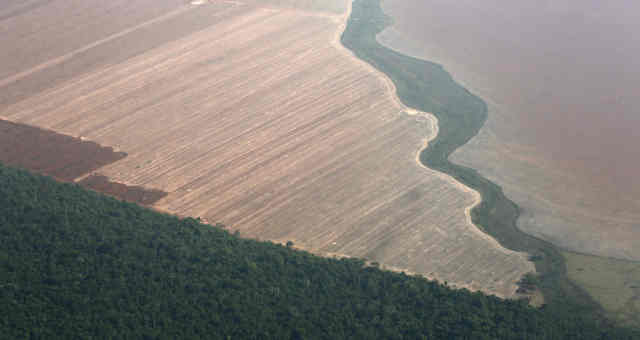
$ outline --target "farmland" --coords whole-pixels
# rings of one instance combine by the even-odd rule
[[[391,82],[343,49],[338,40],[345,23],[345,13],[335,14],[342,6],[317,9],[317,4],[289,6],[290,2],[206,2],[196,6],[177,1],[92,2],[91,11],[79,13],[64,23],[84,34],[69,32],[54,17],[61,14],[49,6],[68,6],[70,1],[60,0],[26,11],[0,9],[2,29],[21,31],[2,43],[16,47],[0,55],[0,117],[9,121],[39,127],[90,141],[127,153],[127,157],[91,172],[94,181],[103,176],[116,183],[169,193],[153,206],[160,210],[222,223],[244,236],[286,243],[320,254],[363,257],[386,267],[421,274],[453,285],[513,297],[520,276],[535,269],[524,254],[507,250],[470,223],[468,211],[478,200],[478,194],[460,185],[450,177],[420,166],[415,157],[436,131],[432,116],[406,109],[395,99]],[[99,13],[119,19],[97,25],[90,13]],[[33,32],[27,22],[39,20],[49,33]],[[21,61],[11,57],[17,53],[32,56]],[[59,42],[52,47],[37,40]]]
[[[349,24],[341,41],[361,58],[388,75],[396,86],[399,98],[409,106],[433,113],[438,119],[439,132],[428,148],[420,152],[420,162],[450,175],[479,192],[482,197],[481,203],[473,207],[470,215],[473,222],[510,249],[529,253],[536,266],[537,276],[528,275],[523,278],[523,288],[528,290],[531,285],[540,289],[532,295],[532,303],[539,303],[540,292],[544,298],[544,303],[554,310],[563,310],[566,314],[583,313],[592,314],[598,318],[603,316],[604,310],[578,281],[568,278],[567,261],[559,250],[550,243],[523,233],[516,226],[521,209],[504,195],[502,188],[481,175],[476,170],[449,161],[449,155],[476,135],[487,119],[487,105],[479,98],[454,81],[451,75],[440,65],[401,54],[379,44],[376,36],[392,22],[382,11],[379,0],[362,0],[354,2],[354,11],[349,20]]]
[[[95,143],[86,141],[45,130],[11,122],[0,120],[0,158],[6,164],[31,170],[48,175],[63,181],[70,181],[103,166],[125,158],[126,154],[122,152],[116,152],[107,147],[102,147]]]
[[[623,203],[631,198],[624,190],[613,192],[596,180],[586,182],[581,180],[581,172],[588,167],[575,167],[568,174],[558,170],[548,159],[544,160],[534,148],[520,145],[513,108],[505,108],[505,98],[513,97],[512,91],[521,91],[516,86],[506,91],[493,83],[509,72],[503,72],[484,67],[474,68],[482,57],[482,49],[488,49],[489,59],[494,60],[496,47],[479,40],[470,46],[462,36],[473,39],[468,33],[468,21],[457,27],[461,34],[455,39],[445,33],[437,37],[429,30],[415,30],[419,35],[401,33],[393,27],[413,27],[412,19],[394,16],[394,23],[376,36],[381,44],[401,53],[440,63],[449,71],[456,80],[485,100],[488,106],[488,119],[476,136],[450,156],[453,163],[476,169],[478,173],[502,187],[506,196],[517,204],[518,227],[525,232],[553,243],[563,249],[572,249],[585,253],[634,259],[638,249],[633,226],[639,219],[632,216],[639,210]],[[553,277],[559,278],[551,285],[542,284],[547,297],[557,291],[585,291],[607,311],[608,316],[621,322],[637,325],[634,287],[638,285],[637,276],[629,274],[635,263],[622,260],[554,251],[538,242],[521,242],[529,237],[503,238],[496,236],[502,244],[512,249],[528,248],[530,253],[538,253],[534,248],[544,249],[546,261],[535,261],[544,281]],[[461,48],[477,51],[472,59],[466,52],[460,59],[446,53]],[[409,2],[384,2],[385,12],[392,13],[394,5],[402,7]],[[603,172],[599,178],[626,180],[627,176],[606,176]],[[416,6],[432,8],[433,3],[415,1]],[[491,225],[498,226],[509,220],[503,217]],[[593,138],[605,146],[610,138]],[[531,126],[526,129],[545,135],[545,129],[537,130]],[[526,87],[536,82],[528,80],[517,85]],[[446,43],[447,48],[434,44],[435,40]],[[573,131],[581,131],[580,124],[575,124]],[[525,108],[520,108],[523,112],[532,109],[528,103]],[[459,5],[469,12],[474,11],[464,5]],[[497,228],[496,233],[501,234],[505,228]],[[576,105],[588,105],[577,99]],[[492,203],[491,207],[509,206]],[[615,86],[610,86],[606,91],[614,91]],[[500,14],[508,18],[508,10]],[[533,71],[538,68],[534,65],[528,65]],[[549,121],[540,116],[539,121]],[[572,288],[576,283],[581,289]],[[577,296],[576,301],[586,300]],[[533,55],[524,53],[528,59]],[[445,20],[443,25],[452,25]],[[564,111],[558,106],[558,113]],[[591,120],[585,116],[582,121]],[[518,58],[517,64],[524,63]],[[502,61],[494,64],[502,66]],[[615,155],[617,151],[606,153]]]
[[[150,205],[167,195],[162,191],[127,185],[113,182],[104,176],[89,175],[94,171],[106,165],[127,157],[125,152],[115,152],[112,148],[101,146],[93,142],[60,134],[53,131],[40,129],[35,127],[0,120],[0,161],[8,165],[27,169],[56,178],[57,180],[70,182],[76,180],[81,185],[119,198],[127,201],[146,205]]]
[[[423,338],[448,339],[463,338],[484,339],[638,339],[638,332],[602,324],[584,315],[564,314],[550,308],[533,309],[523,301],[505,300],[475,292],[452,289],[441,283],[366,266],[360,259],[327,259],[280,245],[241,238],[219,228],[203,224],[191,218],[180,218],[150,210],[0,164],[0,287],[0,330],[3,339],[43,338],[48,339],[88,338],[267,339],[418,339]]]
[[[503,188],[506,195],[522,209],[517,226],[527,233],[546,240],[571,251],[640,262],[640,247],[636,246],[640,235],[640,182],[634,180],[640,169],[640,151],[634,145],[640,144],[637,128],[640,124],[636,88],[640,81],[638,64],[631,62],[640,50],[638,40],[625,38],[624,32],[638,31],[638,21],[625,15],[634,11],[635,2],[617,2],[614,7],[601,2],[565,1],[566,12],[553,5],[537,6],[528,1],[513,1],[504,6],[492,6],[476,1],[449,2],[423,0],[384,1],[383,10],[394,17],[394,26],[377,36],[381,43],[403,54],[412,55],[443,65],[457,81],[488,103],[488,119],[476,136],[450,156],[453,162],[472,168]],[[601,13],[595,21],[587,23],[580,17],[582,13]],[[522,13],[529,13],[521,20],[511,20]],[[592,50],[581,50],[577,45],[586,46]],[[575,34],[569,39],[563,34]]]

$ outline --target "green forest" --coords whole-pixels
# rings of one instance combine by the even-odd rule
[[[193,218],[181,219],[89,191],[75,184],[57,182],[53,179],[0,165],[0,332],[2,339],[394,339],[637,339],[639,334],[631,330],[613,327],[586,314],[564,312],[549,307],[533,308],[525,301],[505,300],[475,292],[451,289],[447,285],[413,276],[381,270],[358,259],[327,259],[280,245],[241,238],[217,226],[206,225]]]

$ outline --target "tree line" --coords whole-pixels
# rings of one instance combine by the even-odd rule
[[[505,300],[466,290],[454,290],[443,284],[418,277],[380,270],[357,259],[328,259],[276,244],[240,238],[217,226],[206,225],[193,218],[181,219],[88,191],[74,184],[57,182],[50,178],[0,165],[0,333],[4,339],[384,339],[627,339],[638,338],[638,333],[628,329],[616,328],[579,314],[561,315],[545,307],[538,309],[530,307],[525,301]]]

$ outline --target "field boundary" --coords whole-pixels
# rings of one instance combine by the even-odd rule
[[[560,313],[587,312],[599,319],[603,318],[603,310],[584,290],[568,279],[565,260],[556,247],[545,241],[524,233],[517,228],[516,223],[520,213],[519,207],[505,196],[501,187],[481,176],[476,170],[451,163],[448,159],[449,155],[476,135],[487,119],[488,112],[486,103],[455,82],[441,65],[404,55],[381,45],[376,38],[377,34],[391,24],[391,19],[383,13],[379,0],[355,0],[346,29],[341,38],[341,43],[357,57],[388,76],[394,83],[399,99],[407,106],[422,112],[431,112],[439,121],[439,133],[427,148],[423,149],[419,156],[420,162],[434,170],[445,173],[481,194],[482,202],[470,211],[473,223],[506,248],[516,251],[529,253],[538,273],[536,286],[543,294],[547,304]]]
[[[421,160],[421,156],[437,138],[439,134],[439,120],[437,115],[433,113],[417,109],[406,104],[400,97],[396,86],[392,78],[387,74],[378,69],[370,63],[358,57],[354,51],[350,49],[345,45],[341,43],[341,39],[347,28],[347,22],[351,16],[353,5],[351,1],[349,1],[348,9],[343,21],[338,30],[334,44],[342,51],[372,72],[380,76],[384,81],[390,95],[389,96],[396,105],[401,108],[401,112],[410,116],[422,117],[430,122],[432,133],[423,139],[423,143],[416,152],[416,162],[419,167],[436,171],[433,175],[437,176],[449,182],[464,192],[471,193],[474,197],[474,202],[465,208],[465,215],[468,224],[472,226],[473,230],[478,234],[490,242],[498,249],[500,249],[507,253],[522,253],[522,251],[516,251],[505,247],[493,237],[487,233],[478,225],[473,221],[472,211],[482,203],[482,196],[479,191],[466,185],[447,172],[433,169]]]

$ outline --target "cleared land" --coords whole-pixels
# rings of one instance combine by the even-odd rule
[[[539,6],[533,10],[522,10],[528,2],[515,2],[499,10],[483,9],[481,2],[401,1],[384,1],[383,6],[387,13],[396,15],[396,29],[387,29],[377,37],[381,43],[397,51],[442,64],[460,83],[487,101],[489,108],[488,120],[476,137],[455,152],[451,157],[452,161],[478,170],[482,175],[501,186],[509,197],[523,209],[518,224],[521,230],[576,252],[640,261],[640,186],[634,178],[639,167],[638,135],[634,128],[639,125],[635,91],[638,81],[633,50],[640,46],[617,32],[623,27],[625,32],[633,31],[619,11],[634,6],[632,2],[622,2],[612,7],[598,2],[567,1],[567,12],[546,12],[555,6]],[[575,13],[601,13],[588,23]],[[523,20],[512,20],[515,15],[530,12]],[[615,26],[607,23],[612,17],[620,19]],[[575,46],[590,48],[589,54]],[[569,42],[562,34],[573,35]],[[574,27],[576,31],[559,28]]]
[[[13,65],[0,80],[0,115],[10,120],[46,128],[87,139],[125,151],[128,157],[100,169],[98,173],[116,182],[169,192],[155,207],[182,215],[196,216],[224,224],[246,236],[283,242],[291,240],[298,246],[319,253],[364,257],[401,270],[419,273],[451,284],[512,297],[521,274],[534,270],[524,254],[508,251],[468,222],[464,212],[477,201],[477,194],[464,189],[449,177],[417,165],[416,154],[433,134],[433,121],[426,115],[410,115],[396,101],[386,79],[347,53],[337,39],[345,18],[322,12],[259,5],[252,2],[217,2],[198,5],[178,4],[162,13],[148,14],[146,22],[131,20],[131,25],[112,30],[24,65]],[[157,1],[135,1],[111,12],[110,16],[127,18],[126,6],[154,7]],[[81,30],[91,24],[91,18],[80,14],[65,22]],[[35,47],[16,38],[15,45]],[[111,6],[95,1],[93,7]]]
[[[132,186],[112,181],[106,176],[95,174],[91,174],[86,177],[77,181],[77,183],[87,188],[107,194],[121,199],[127,201],[149,206],[154,204],[167,195],[167,193],[160,190],[146,188],[139,186]]]
[[[77,181],[82,186],[114,196],[124,200],[145,205],[152,205],[167,194],[158,190],[152,190],[113,182],[104,176],[92,175],[92,172],[106,165],[127,157],[125,152],[115,152],[112,148],[101,146],[95,143],[26,125],[0,120],[0,163],[22,168],[53,177],[61,181]]]
[[[68,136],[26,125],[0,120],[0,160],[5,164],[27,169],[56,178],[63,181],[72,181],[78,177],[126,157],[126,152],[115,152],[111,147],[103,147],[91,141],[84,141]]]
[[[402,53],[440,62],[453,74],[455,78],[487,101],[489,113],[487,122],[476,136],[451,156],[453,162],[479,169],[480,174],[503,186],[506,195],[520,206],[518,224],[521,229],[559,245],[606,255],[633,258],[637,250],[633,227],[639,219],[629,215],[635,209],[613,208],[626,198],[618,194],[616,200],[607,199],[612,196],[595,182],[586,184],[555,169],[536,154],[535,150],[518,145],[514,135],[513,114],[500,105],[502,92],[496,96],[488,79],[474,72],[454,58],[443,58],[446,54],[443,50],[424,41],[412,40],[391,26],[377,35],[377,40],[382,44]],[[562,253],[553,251],[535,261],[539,271],[543,273],[542,286],[546,296],[551,291],[567,291],[570,297],[575,289],[575,283],[604,307],[609,316],[626,323],[638,325],[636,299],[631,286],[638,286],[638,277],[630,274],[623,274],[624,268],[632,267],[638,263],[570,253]],[[594,193],[607,204],[597,203],[587,198]],[[384,2],[386,10],[400,2]],[[502,243],[511,249],[519,243]],[[586,300],[575,295],[574,302]],[[563,278],[567,277],[572,280],[567,284]],[[552,263],[541,267],[543,261]],[[551,285],[544,284],[551,277]],[[467,58],[461,61],[474,63]]]

